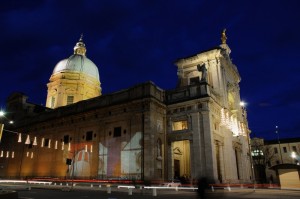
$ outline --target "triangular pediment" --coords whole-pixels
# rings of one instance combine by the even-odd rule
[[[182,152],[179,147],[177,147],[173,149],[173,153],[178,155],[182,155]]]

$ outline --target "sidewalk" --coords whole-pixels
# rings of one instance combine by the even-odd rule
[[[132,196],[143,195],[149,197],[153,197],[157,196],[162,197],[177,197],[180,195],[197,195],[197,191],[192,189],[183,189],[172,187],[157,187],[154,189],[152,189],[156,187],[150,187],[146,188],[138,185],[137,186],[127,185],[118,186],[117,184],[107,184],[85,183],[76,183],[72,188],[71,184],[65,183],[54,183],[49,185],[49,183],[37,182],[33,183],[15,182],[0,182],[0,187],[4,190],[29,191],[32,189],[44,189],[56,191],[71,192],[76,191],[74,192],[82,191],[101,192],[106,195],[122,194],[124,196]],[[210,189],[206,190],[207,198],[262,198],[266,199],[273,198],[291,198],[293,199],[300,198],[300,190],[290,189],[267,188],[259,189],[235,187],[228,189],[228,187],[222,187],[224,188],[213,189],[215,190]]]

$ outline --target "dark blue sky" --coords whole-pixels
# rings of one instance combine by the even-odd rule
[[[61,60],[70,56],[73,52],[73,48],[82,32],[87,49],[87,56],[98,66],[102,85],[103,93],[110,93],[150,80],[163,89],[174,88],[177,81],[176,68],[174,64],[176,59],[192,55],[216,46],[221,43],[220,38],[223,28],[227,29],[228,44],[232,51],[231,56],[233,61],[237,66],[242,79],[240,84],[242,100],[247,102],[249,125],[253,135],[272,139],[276,139],[275,126],[279,125],[280,137],[300,137],[300,68],[299,64],[300,28],[300,1],[296,0],[268,1],[255,0],[249,1],[189,0],[185,1],[167,0],[163,1],[147,0],[132,1],[76,0],[65,1],[59,0],[41,0],[23,1],[12,0],[1,2],[0,11],[0,56],[1,78],[0,106],[5,109],[5,102],[8,95],[15,91],[20,91],[28,95],[29,101],[38,104],[45,104],[48,81],[56,64]]]

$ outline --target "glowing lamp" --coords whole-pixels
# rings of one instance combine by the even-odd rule
[[[28,134],[25,142],[26,145],[30,144],[30,136]]]

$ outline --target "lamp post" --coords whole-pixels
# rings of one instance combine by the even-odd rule
[[[5,126],[5,124],[13,124],[13,121],[8,119],[5,115],[6,114],[5,111],[1,110],[0,111],[0,144],[2,141],[2,136],[4,131],[15,134],[19,134],[17,132],[11,131],[4,128]],[[7,150],[6,154],[6,158],[9,158],[9,155],[10,153],[8,149],[11,148],[11,142],[5,142],[5,144],[4,142],[2,146],[1,144],[1,148],[6,148]],[[9,160],[5,160],[7,161],[3,162],[6,166],[6,169],[8,169],[8,167],[7,165],[9,165]],[[11,157],[14,158],[14,152],[11,152]],[[8,120],[8,123],[7,121],[4,125],[4,120]],[[2,158],[3,149],[1,152],[1,156]],[[6,138],[7,140],[7,137]]]
[[[2,135],[4,128],[4,123],[3,125],[2,121],[0,121],[0,143],[1,141]],[[0,118],[4,117],[5,114],[4,111],[0,110]]]
[[[17,132],[12,131],[4,129],[4,123],[3,123],[1,118],[4,118],[7,120],[8,120],[8,124],[13,124],[14,122],[5,117],[5,112],[2,110],[0,110],[0,119],[1,119],[0,122],[0,142],[1,144],[2,135],[3,131],[5,131],[17,134]]]
[[[18,136],[18,143],[22,142],[21,135],[22,134],[11,130],[5,129],[4,130],[4,125],[1,121],[0,123],[0,141],[1,143],[2,134],[4,131],[7,132],[12,133]],[[21,180],[21,173],[23,161],[23,157],[25,146],[30,144],[30,138],[28,133],[26,141],[23,146],[22,148],[20,164],[19,169],[19,177]],[[14,124],[14,121],[10,120],[6,117],[5,116],[6,113],[2,110],[0,110],[0,118],[4,118],[9,121],[7,123],[11,125]],[[32,144],[35,145],[37,144]]]
[[[277,142],[278,140],[279,150],[281,160],[281,164],[283,164],[283,160],[282,155],[280,142],[279,135],[278,126],[276,126]]]

